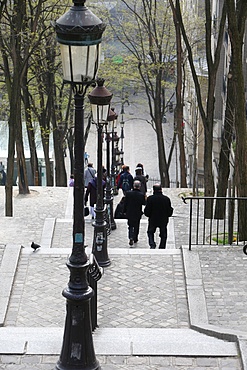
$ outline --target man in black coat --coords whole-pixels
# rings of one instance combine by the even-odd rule
[[[173,208],[171,207],[171,203],[170,198],[162,194],[162,189],[160,184],[154,184],[153,189],[154,194],[148,197],[146,206],[144,210],[144,214],[149,218],[148,229],[147,231],[149,243],[151,249],[156,249],[156,244],[154,240],[154,235],[158,226],[160,233],[160,240],[159,249],[166,249],[167,231],[167,226],[169,219],[173,212]]]
[[[137,243],[138,241],[139,230],[140,224],[140,220],[142,216],[143,212],[142,211],[142,206],[146,204],[145,198],[144,194],[140,192],[140,189],[141,185],[140,181],[136,180],[133,185],[133,190],[129,191],[126,192],[125,199],[124,208],[124,212],[128,221],[128,225],[129,245],[133,247],[133,243]]]

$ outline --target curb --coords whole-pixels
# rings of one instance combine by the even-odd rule
[[[12,287],[19,258],[21,250],[21,246],[7,244],[5,247],[0,267],[0,283],[1,281],[0,288],[0,326],[3,327],[5,319],[11,294]]]
[[[181,246],[183,263],[184,263],[185,278],[185,282],[188,300],[188,309],[190,321],[190,328],[200,333],[226,341],[236,343],[239,350],[243,368],[243,370],[247,370],[247,334],[244,332],[223,328],[209,324],[208,319],[206,301],[203,288],[203,283],[200,262],[198,253],[195,249],[190,251],[188,246]]]

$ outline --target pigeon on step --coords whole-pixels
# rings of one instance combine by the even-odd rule
[[[34,249],[34,253],[38,248],[42,247],[41,246],[33,242],[32,241],[31,248]]]

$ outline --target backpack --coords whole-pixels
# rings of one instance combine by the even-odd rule
[[[114,219],[124,219],[126,218],[126,214],[124,212],[124,197],[117,205],[116,210],[115,208]]]
[[[123,178],[122,184],[121,189],[122,187],[123,192],[125,192],[129,190],[130,190],[130,183],[128,178],[128,174],[126,175],[124,175]]]

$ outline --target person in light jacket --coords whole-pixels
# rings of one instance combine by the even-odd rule
[[[84,185],[86,189],[88,185],[90,181],[94,178],[95,178],[96,172],[96,171],[93,167],[93,163],[88,163],[88,167],[85,169],[84,174]]]

